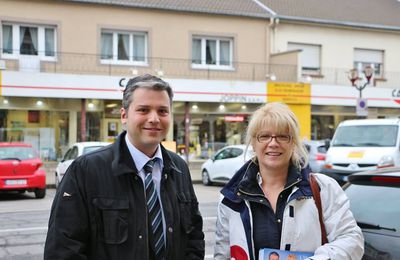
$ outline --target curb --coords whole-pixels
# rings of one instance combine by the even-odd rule
[[[55,184],[46,184],[46,189],[55,189],[55,187],[56,189]]]

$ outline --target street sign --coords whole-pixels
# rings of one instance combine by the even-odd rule
[[[357,99],[356,110],[357,116],[368,116],[368,110],[367,99],[363,98],[359,98]]]

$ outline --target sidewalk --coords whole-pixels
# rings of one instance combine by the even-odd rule
[[[44,164],[43,168],[45,169],[46,173],[46,182],[47,188],[55,188],[55,170],[57,166],[58,162],[50,161],[48,162],[44,162]],[[201,167],[202,163],[206,160],[194,160],[190,161],[189,166],[193,183],[201,183]]]

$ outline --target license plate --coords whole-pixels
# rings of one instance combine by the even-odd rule
[[[27,180],[25,179],[17,179],[15,180],[5,180],[5,185],[25,185],[27,184]]]

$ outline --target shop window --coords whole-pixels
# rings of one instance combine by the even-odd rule
[[[354,51],[354,68],[361,72],[366,68],[364,67],[371,66],[374,70],[374,76],[377,77],[375,76],[381,77],[383,74],[383,61],[384,51],[382,50],[377,50],[365,49],[355,48]]]
[[[55,60],[56,47],[56,30],[55,26],[42,26],[19,24],[14,24],[4,23],[2,26],[2,58],[18,58],[19,55],[38,56],[42,60]]]
[[[192,67],[202,69],[233,69],[233,38],[224,38],[208,37],[194,36],[192,42]]]
[[[143,32],[127,32],[117,31],[103,30],[101,34],[101,43],[100,41],[101,49],[101,62],[104,63],[124,64],[131,65],[129,64],[143,65],[147,65],[147,33]]]
[[[31,123],[39,123],[40,113],[39,111],[28,111],[28,122]]]
[[[85,136],[86,140],[84,141],[101,141],[101,137],[100,135],[101,131],[100,127],[101,125],[102,113],[100,112],[87,112],[86,115],[86,131]],[[78,142],[82,142],[81,127],[81,115],[82,114],[78,113],[77,120],[77,140]]]
[[[214,138],[215,142],[221,142],[226,143],[226,126],[224,118],[217,118],[214,122],[214,128],[215,134]]]
[[[312,115],[311,126],[311,131],[312,129],[311,135],[311,139],[313,140],[317,140],[332,139],[334,132],[335,128],[334,117],[329,115]]]
[[[289,42],[288,45],[288,50],[302,50],[300,56],[302,72],[304,74],[320,74],[321,72],[321,67],[320,63],[321,59],[321,45],[306,44],[300,43],[295,43]]]

